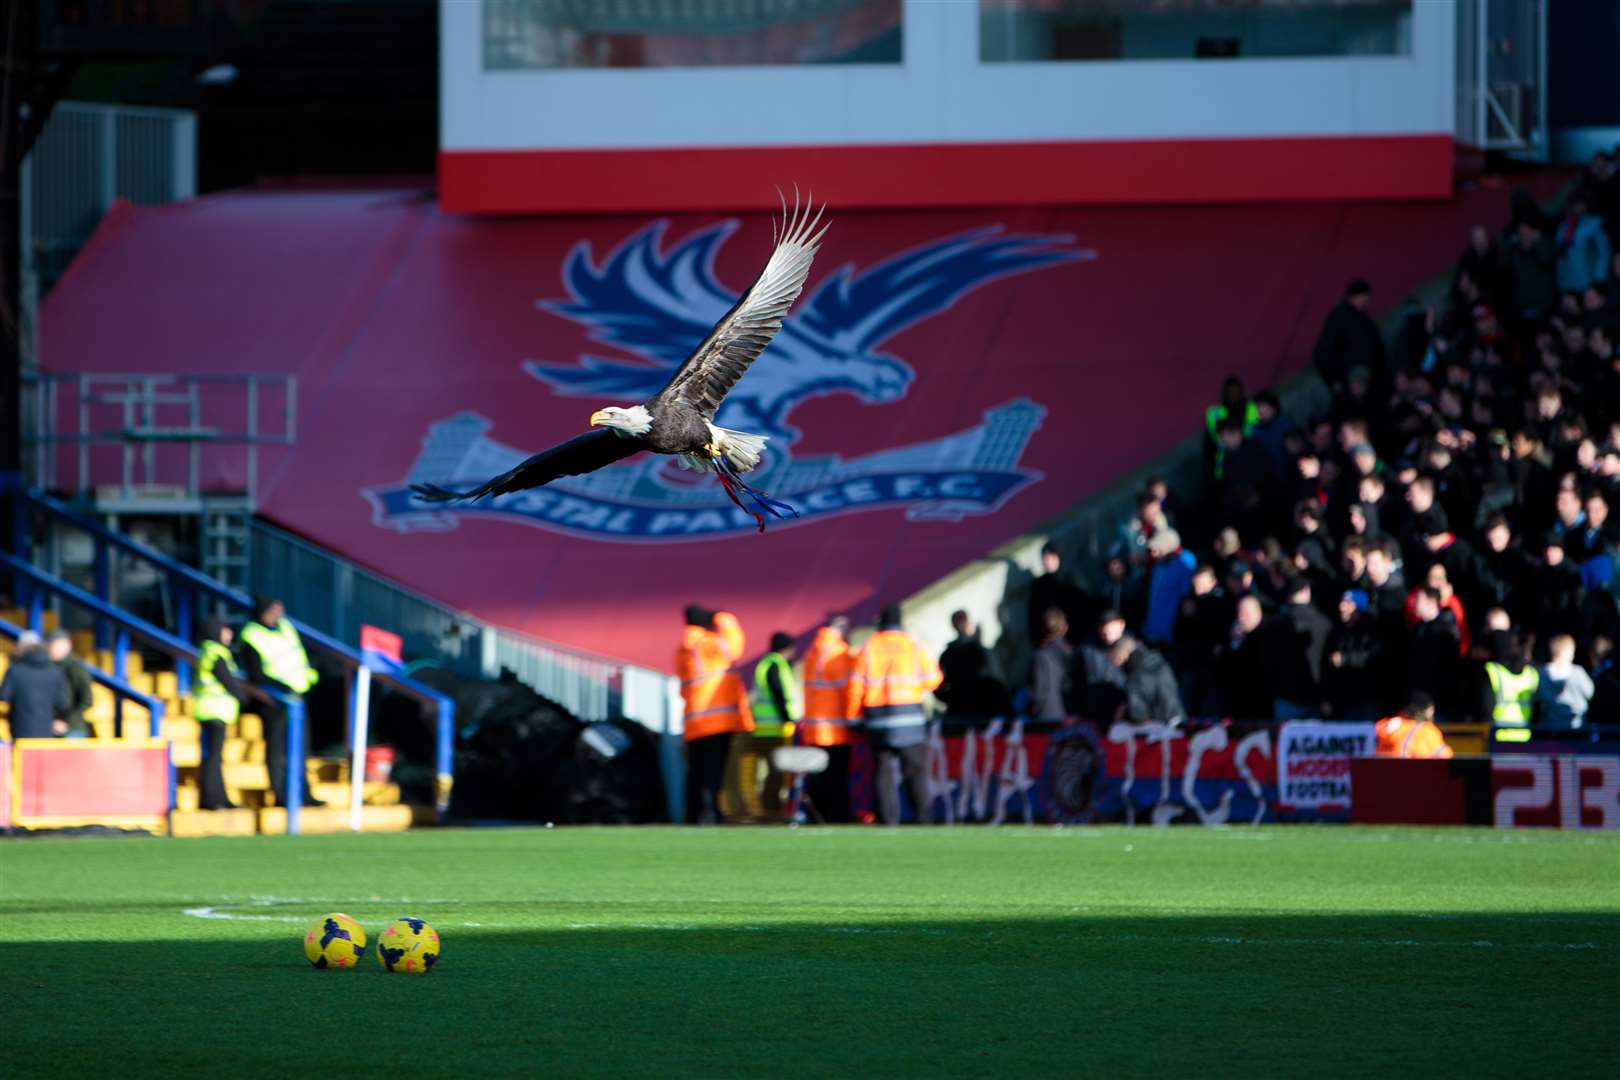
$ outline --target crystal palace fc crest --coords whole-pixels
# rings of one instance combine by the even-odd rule
[[[902,331],[944,313],[961,297],[994,279],[1097,257],[1062,235],[1014,235],[992,225],[905,250],[861,271],[845,264],[821,280],[795,307],[775,340],[724,401],[717,424],[771,436],[766,458],[752,482],[799,507],[802,516],[786,526],[857,511],[901,507],[912,520],[952,520],[993,511],[1041,475],[1018,464],[1045,411],[1039,404],[1022,398],[994,403],[973,427],[930,441],[900,445],[855,458],[794,455],[793,409],[808,399],[846,393],[871,406],[900,402],[918,377],[904,358],[883,351],[883,345]],[[435,422],[403,483],[366,490],[378,525],[401,530],[453,528],[461,514],[494,517],[570,534],[633,541],[675,541],[754,532],[754,520],[730,504],[718,486],[693,484],[664,457],[646,454],[620,465],[470,505],[430,506],[414,501],[408,485],[422,481],[450,486],[502,472],[532,452],[490,439],[491,421],[471,410]],[[552,393],[600,403],[634,402],[652,396],[735,300],[713,273],[714,255],[738,225],[732,220],[699,231],[666,251],[661,243],[668,222],[658,220],[594,262],[588,243],[576,244],[562,267],[567,298],[539,301],[541,309],[584,326],[593,339],[637,360],[584,354],[569,362],[527,359],[523,368]]]

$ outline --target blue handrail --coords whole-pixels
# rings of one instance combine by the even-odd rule
[[[93,665],[85,664],[84,667],[91,679],[112,691],[115,696],[115,730],[121,735],[122,721],[122,700],[128,699],[144,707],[148,711],[151,738],[161,738],[165,707],[162,701],[135,689],[125,681],[102,671]],[[0,635],[16,641],[24,630],[5,620],[0,618]]]
[[[211,596],[236,609],[252,612],[253,600],[249,596],[100,523],[80,515],[65,504],[41,492],[20,488],[13,491],[20,510],[31,506],[91,535],[95,541],[95,567],[98,598],[76,590],[82,596],[98,600],[107,608],[111,575],[105,550],[111,545],[164,571],[177,587],[176,615],[178,628],[188,637],[196,593]],[[451,698],[408,676],[391,671],[374,669],[374,676],[435,709],[439,730],[436,742],[437,804],[441,816],[447,811],[453,769],[454,702]],[[294,619],[292,623],[301,638],[334,657],[351,673],[365,662],[358,650]],[[14,513],[14,550],[18,559],[6,565],[28,565],[27,514]],[[197,655],[186,642],[187,652],[176,656],[176,677],[180,693],[190,693],[190,667]],[[106,647],[105,614],[97,613],[98,646]],[[350,712],[350,731],[354,731],[354,717]]]
[[[43,597],[48,591],[79,605],[117,626],[114,649],[114,674],[121,683],[125,677],[130,633],[156,646],[177,660],[200,661],[200,652],[187,642],[68,583],[43,572],[9,553],[0,552],[0,565],[10,570],[16,580],[28,585],[26,602],[31,628],[38,632],[43,628]],[[303,799],[303,735],[305,724],[305,706],[301,698],[250,685],[250,692],[284,707],[287,718],[287,828],[290,835],[299,833],[299,814]],[[153,737],[161,737],[162,709],[153,714]]]

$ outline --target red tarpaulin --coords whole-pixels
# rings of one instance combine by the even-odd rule
[[[448,512],[411,503],[406,482],[471,483],[584,429],[594,409],[647,397],[762,267],[772,240],[765,215],[500,219],[447,217],[414,191],[252,190],[161,209],[116,208],[43,307],[40,354],[50,371],[297,373],[297,446],[260,455],[260,510],[270,518],[409,586],[501,625],[667,670],[687,602],[736,610],[757,652],[776,628],[802,633],[834,609],[864,615],[1038,525],[1194,432],[1225,375],[1236,372],[1258,390],[1305,364],[1319,324],[1353,274],[1371,278],[1385,307],[1444,267],[1462,246],[1470,223],[1504,219],[1508,193],[1496,188],[1440,204],[838,213],[786,329],[728,399],[721,424],[772,436],[761,485],[803,513],[759,535],[716,484],[647,454],[597,475],[472,510]],[[241,486],[241,455],[213,455],[207,484]]]

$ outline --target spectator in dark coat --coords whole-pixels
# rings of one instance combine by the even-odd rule
[[[1268,455],[1260,446],[1246,438],[1240,425],[1229,418],[1218,423],[1217,434],[1223,451],[1221,480],[1219,486],[1219,512],[1222,520],[1235,526],[1246,543],[1256,543],[1267,527],[1268,499],[1276,492]]]
[[[1323,668],[1327,639],[1333,625],[1324,614],[1312,605],[1310,584],[1301,579],[1292,579],[1285,586],[1286,603],[1267,620],[1262,630],[1266,668],[1274,687],[1274,719],[1284,720],[1318,717],[1324,715]]]
[[[1538,642],[1545,643],[1557,634],[1578,632],[1582,599],[1580,568],[1567,558],[1563,540],[1557,533],[1549,533],[1545,541],[1542,560],[1533,568],[1531,593],[1534,599],[1533,624]]]
[[[1464,579],[1471,581],[1470,594],[1464,599],[1470,610],[1483,611],[1493,607],[1505,608],[1515,621],[1525,622],[1528,615],[1525,593],[1530,570],[1528,559],[1515,543],[1512,530],[1505,516],[1498,514],[1487,520],[1484,534],[1485,544],[1475,554],[1473,572]]]
[[[1200,716],[1216,715],[1220,708],[1220,696],[1216,680],[1216,666],[1235,613],[1235,607],[1220,586],[1213,566],[1206,563],[1198,566],[1193,576],[1191,594],[1183,599],[1175,624],[1175,668],[1180,677],[1182,700],[1192,714]]]
[[[1342,389],[1350,369],[1356,367],[1368,368],[1374,385],[1382,385],[1387,361],[1386,348],[1380,331],[1368,312],[1372,291],[1371,284],[1357,277],[1348,284],[1344,298],[1327,316],[1313,352],[1313,361],[1322,379],[1337,391]]]
[[[66,736],[70,738],[87,738],[92,733],[84,715],[93,703],[92,679],[83,663],[72,652],[73,644],[71,635],[63,630],[56,630],[46,637],[47,654],[62,672],[69,688],[69,703],[63,717],[67,725]]]
[[[1125,674],[1110,660],[1109,651],[1127,632],[1127,622],[1119,612],[1109,608],[1100,614],[1095,631],[1090,640],[1082,641],[1075,651],[1071,674],[1071,692],[1078,716],[1103,725],[1114,719],[1125,698]]]
[[[1504,255],[1511,290],[1513,314],[1522,322],[1533,323],[1556,308],[1559,293],[1556,277],[1556,252],[1552,241],[1537,225],[1523,221],[1517,227]]]
[[[1419,591],[1415,606],[1416,622],[1410,633],[1408,668],[1409,689],[1426,691],[1435,699],[1438,712],[1445,718],[1458,716],[1458,704],[1461,691],[1461,670],[1460,639],[1454,617],[1441,606],[1441,598],[1437,590],[1425,587]]]
[[[1251,720],[1270,719],[1273,714],[1273,701],[1267,676],[1261,631],[1264,615],[1260,601],[1253,595],[1245,595],[1237,602],[1235,619],[1228,635],[1219,666],[1219,676],[1224,714],[1235,719]]]
[[[1338,610],[1339,619],[1330,632],[1326,645],[1328,660],[1326,688],[1334,720],[1369,722],[1380,719],[1389,693],[1383,661],[1384,645],[1377,621],[1367,613],[1367,594],[1359,590],[1349,590],[1341,597]]]
[[[9,704],[9,724],[12,739],[57,737],[67,734],[68,727],[65,717],[71,701],[67,679],[56,665],[52,663],[38,634],[26,630],[19,637],[15,654],[0,685],[0,701]]]
[[[1069,622],[1060,608],[1047,608],[1043,618],[1044,632],[1041,645],[1034,655],[1029,711],[1032,719],[1061,723],[1073,714],[1070,697],[1070,671],[1072,660],[1072,649],[1067,640]]]
[[[1045,612],[1054,607],[1063,612],[1072,627],[1079,628],[1094,609],[1091,599],[1062,565],[1061,555],[1054,544],[1048,542],[1043,547],[1041,556],[1044,573],[1033,580],[1030,587],[1028,617],[1028,639],[1033,645],[1043,640]]]
[[[1010,697],[1005,682],[998,676],[992,655],[979,640],[978,629],[966,611],[958,610],[951,617],[958,636],[943,652],[939,661],[943,681],[933,694],[946,707],[945,718],[956,723],[977,726],[1010,714]]]
[[[1162,655],[1126,635],[1116,642],[1110,652],[1111,659],[1126,675],[1126,699],[1123,718],[1136,723],[1154,721],[1165,723],[1178,723],[1185,718],[1185,710],[1180,699],[1174,672]]]
[[[1620,663],[1616,663],[1614,652],[1614,640],[1605,636],[1593,640],[1590,651],[1592,674],[1595,688],[1587,715],[1590,724],[1620,726]]]

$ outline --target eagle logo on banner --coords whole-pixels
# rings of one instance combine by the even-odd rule
[[[1046,409],[1022,397],[989,407],[978,425],[932,441],[898,446],[857,458],[794,456],[793,409],[812,398],[845,393],[870,406],[900,402],[916,380],[914,368],[882,347],[901,332],[948,310],[960,297],[998,278],[1098,257],[1065,235],[1008,234],[999,225],[955,234],[894,255],[862,271],[847,263],[826,276],[794,310],[767,351],[726,398],[715,423],[772,437],[758,484],[801,508],[795,526],[858,510],[904,507],[910,520],[954,520],[994,511],[1041,475],[1018,464]],[[584,326],[593,340],[637,359],[584,354],[571,361],[527,358],[523,369],[556,395],[600,400],[636,400],[654,394],[735,300],[714,274],[715,254],[740,224],[734,219],[707,227],[665,250],[666,219],[640,230],[596,261],[588,241],[575,244],[561,268],[567,298],[537,300],[540,310]],[[568,534],[631,541],[678,541],[754,532],[755,522],[710,486],[695,487],[662,456],[648,455],[586,475],[464,506],[426,505],[411,498],[411,483],[453,484],[510,469],[531,451],[489,439],[490,420],[469,410],[433,423],[403,484],[367,490],[377,525],[400,530],[452,528],[461,515],[493,516]]]

